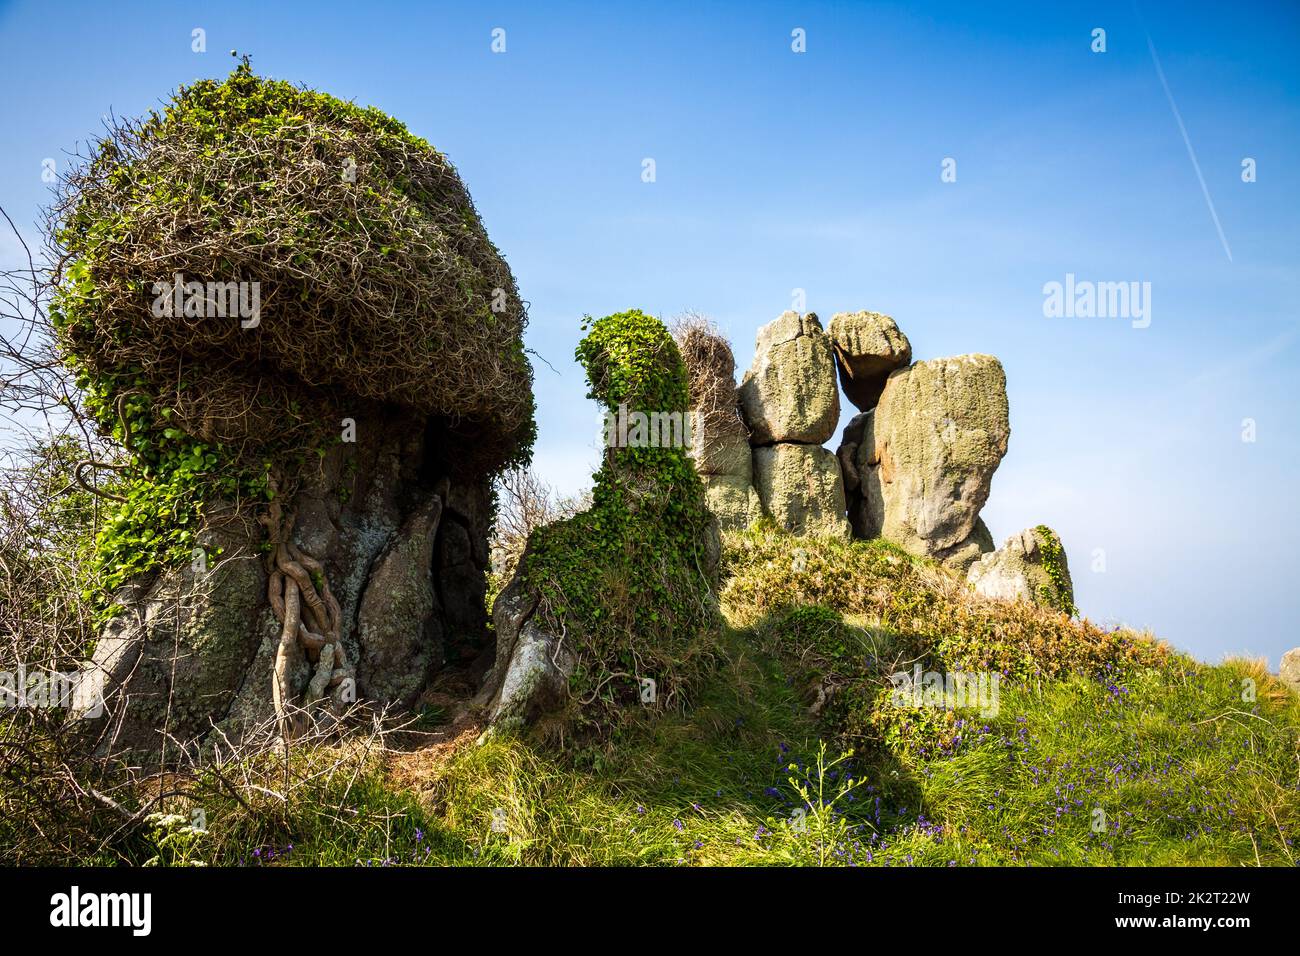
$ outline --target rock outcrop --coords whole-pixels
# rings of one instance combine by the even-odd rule
[[[761,446],[783,441],[819,445],[831,438],[838,420],[840,408],[831,343],[815,314],[789,311],[759,329],[753,363],[744,376],[740,388],[740,401],[752,445]]]
[[[1012,536],[997,550],[983,555],[969,568],[968,579],[976,593],[992,598],[1008,601],[1019,601],[1051,608],[1073,616],[1075,612],[1072,583],[1066,555],[1057,535],[1047,526],[1037,526]]]
[[[853,467],[846,481],[856,487],[848,506],[853,529],[861,537],[883,537],[918,555],[930,556],[964,571],[983,552],[992,550],[992,541],[978,516],[989,494],[992,475],[1006,452],[1010,432],[1005,377],[1001,364],[994,356],[973,354],[953,358],[923,361],[891,374],[876,409],[856,418],[846,430],[840,457],[850,456]]]
[[[709,491],[722,510],[737,512],[744,505],[751,521],[757,512],[768,515],[791,533],[848,535],[842,477],[834,456],[820,445],[832,436],[840,410],[832,347],[815,313],[786,312],[757,332],[755,359],[743,378],[739,391],[741,409],[749,430],[753,456],[752,498],[737,484]]]
[[[864,412],[876,407],[890,374],[897,369],[905,367],[912,361],[911,344],[891,317],[876,312],[858,311],[833,315],[827,332],[833,347],[841,387],[852,404]]]
[[[1285,652],[1281,658],[1279,674],[1281,680],[1300,693],[1300,646]]]
[[[484,229],[468,191],[445,155],[380,111],[254,74],[246,59],[224,80],[205,80],[177,90],[160,114],[118,124],[90,147],[88,161],[60,182],[61,247],[83,270],[56,277],[58,353],[78,374],[88,419],[125,452],[115,466],[134,489],[107,514],[104,526],[131,529],[96,551],[108,593],[95,598],[121,610],[99,635],[92,665],[106,676],[105,745],[155,755],[272,719],[280,736],[294,738],[314,724],[327,732],[355,703],[381,709],[409,704],[444,660],[470,667],[488,643],[484,598],[491,480],[526,455],[535,434],[532,370],[522,341],[528,311],[509,267]],[[101,242],[127,208],[138,227]],[[358,175],[321,189],[323,172],[346,168]],[[267,117],[297,117],[265,138]],[[312,255],[303,255],[303,223],[310,223]]]

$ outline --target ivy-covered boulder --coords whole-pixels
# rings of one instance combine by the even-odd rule
[[[97,596],[107,624],[95,653],[109,680],[110,746],[158,751],[170,734],[184,743],[212,731],[277,724],[284,736],[336,719],[356,704],[410,706],[441,668],[462,668],[476,681],[491,660],[484,600],[493,475],[528,460],[534,431],[531,371],[521,339],[527,315],[509,267],[489,239],[463,183],[445,156],[385,113],[254,74],[246,62],[223,81],[200,80],[142,119],[116,124],[65,181],[52,217],[57,261],[50,323],[63,360],[73,369],[85,411],[122,450],[118,457],[78,468],[81,482],[109,501],[97,541]]]
[[[245,64],[223,81],[202,80],[181,89],[162,110],[114,128],[66,180],[55,215],[60,261],[54,319],[65,354],[78,372],[90,406],[117,428],[116,401],[124,394],[145,400],[144,415],[252,464],[304,433],[335,431],[336,415],[364,400],[460,419],[475,429],[481,453],[503,462],[532,439],[531,371],[521,344],[526,312],[509,268],[487,235],[467,190],[448,158],[387,114],[284,82],[259,78]]]
[[[1077,613],[1067,558],[1059,537],[1050,527],[1040,525],[1012,536],[997,550],[981,556],[969,569],[968,579],[976,593],[992,598],[1009,601],[1020,601],[1054,609],[1073,616]]]
[[[707,508],[703,487],[685,447],[660,441],[655,447],[614,436],[595,475],[590,509],[534,531],[513,578],[495,602],[496,660],[479,697],[494,727],[517,728],[550,713],[580,724],[605,725],[623,706],[680,706],[689,695],[693,677],[711,660],[720,621],[716,597],[720,544],[719,527]],[[679,350],[661,322],[635,309],[591,321],[576,353],[587,374],[590,396],[607,409],[654,415],[690,414],[687,375]]]

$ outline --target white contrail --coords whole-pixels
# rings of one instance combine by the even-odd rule
[[[1155,68],[1184,141],[1188,153],[1199,181],[1207,205],[1225,252],[1230,262],[1232,261],[1232,254],[1188,134],[1164,73],[1155,48],[1149,33],[1147,33],[1147,43]]]

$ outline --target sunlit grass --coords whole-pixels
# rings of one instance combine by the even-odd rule
[[[410,752],[320,747],[291,756],[295,786],[289,799],[277,799],[272,785],[238,799],[211,785],[205,831],[174,837],[158,833],[138,848],[139,862],[220,865],[449,865],[612,866],[849,865],[908,866],[1031,865],[1295,865],[1300,812],[1300,700],[1254,661],[1199,664],[1135,635],[1113,643],[1110,634],[1032,609],[975,607],[955,614],[935,602],[967,600],[923,565],[914,570],[889,547],[838,544],[810,568],[826,572],[797,605],[806,611],[739,609],[720,642],[720,661],[679,711],[634,711],[607,735],[575,744],[465,731],[455,742]],[[1037,645],[1004,642],[996,654],[1020,665],[1002,682],[995,714],[966,710],[938,715],[897,710],[877,693],[882,672],[918,654],[931,667],[960,665],[983,652],[971,635],[949,640],[942,627],[974,616],[993,641],[1050,626],[1052,667],[1036,666]],[[739,592],[776,599],[793,542],[756,538],[748,559],[730,554],[732,574],[752,573]],[[829,676],[838,681],[839,705],[813,714],[809,690]],[[813,598],[847,606],[809,608]],[[168,807],[183,818],[192,807]]]
[[[1295,699],[1263,674],[1255,702],[1242,703],[1243,664],[1204,666],[1180,660],[1117,684],[1079,678],[1003,690],[997,717],[964,716],[971,729],[953,753],[931,759],[864,753],[839,763],[833,743],[825,754],[813,723],[792,692],[780,663],[752,651],[746,631],[729,634],[731,665],[717,673],[688,714],[635,718],[602,745],[561,751],[521,739],[496,736],[479,745],[471,738],[421,773],[417,787],[392,769],[405,755],[379,760],[346,792],[322,792],[318,805],[292,807],[280,823],[248,821],[222,837],[209,863],[337,864],[710,865],[1294,865],[1296,827],[1300,826]],[[267,862],[266,847],[282,851]]]

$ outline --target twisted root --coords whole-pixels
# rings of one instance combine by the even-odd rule
[[[274,500],[262,522],[268,527],[272,549],[268,599],[282,631],[275,659],[272,698],[282,734],[286,739],[302,735],[312,709],[320,705],[337,719],[354,699],[355,676],[341,639],[341,606],[330,591],[323,565],[296,547],[289,538],[295,515],[282,520],[279,502]],[[300,651],[314,666],[313,673],[301,695],[301,706],[297,705],[298,691],[293,685],[293,664]]]

